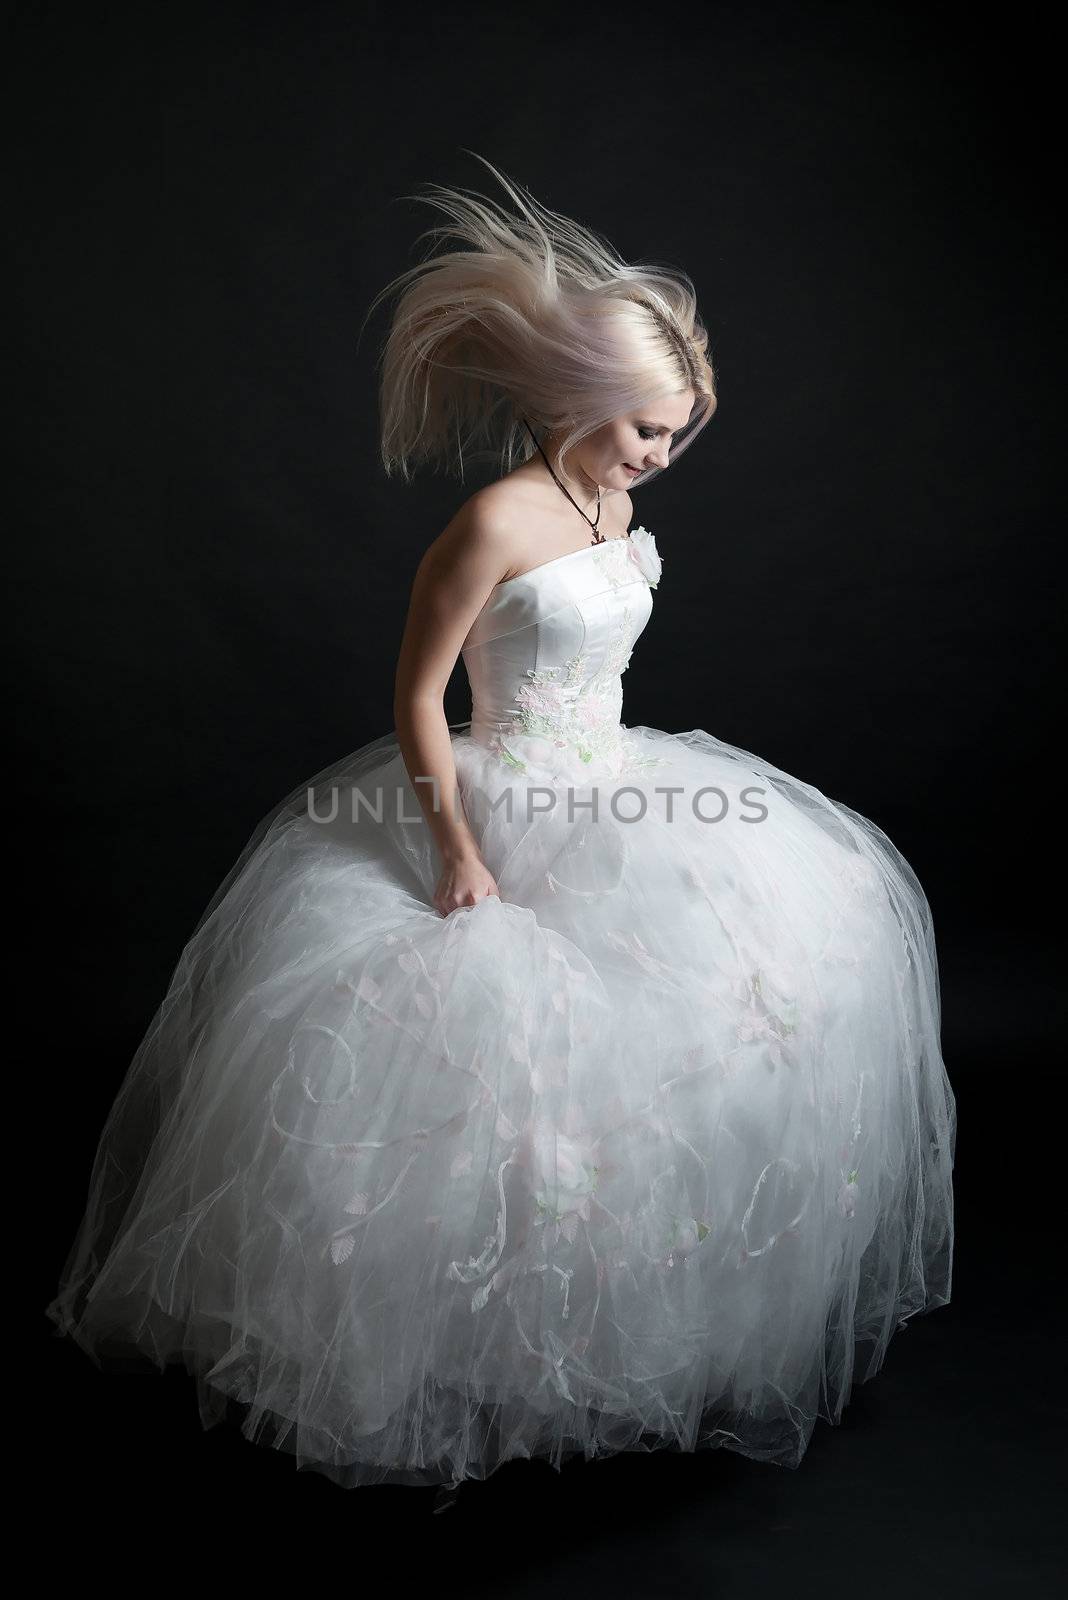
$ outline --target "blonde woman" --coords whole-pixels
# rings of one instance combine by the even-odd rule
[[[514,1458],[719,1447],[796,1468],[818,1417],[838,1421],[852,1382],[878,1372],[894,1329],[951,1296],[955,1104],[941,1054],[937,963],[929,906],[910,867],[879,827],[800,780],[699,728],[681,734],[622,722],[622,677],[664,571],[685,584],[688,556],[632,522],[632,496],[692,444],[715,410],[715,381],[690,279],[676,269],[627,263],[592,232],[550,210],[487,163],[513,207],[462,190],[433,189],[439,248],[399,278],[381,374],[381,451],[387,473],[490,454],[498,475],[464,500],[420,561],[398,663],[394,728],[298,789],[258,828],[193,933],[101,1135],[85,1214],[49,1316],[101,1363],[139,1353],[195,1373],[205,1426],[234,1409],[246,1434],[347,1486],[383,1482],[457,1486]],[[459,657],[471,682],[471,721],[449,726],[442,694]]]

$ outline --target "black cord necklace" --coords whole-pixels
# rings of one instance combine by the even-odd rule
[[[605,542],[605,536],[598,531],[598,527],[601,511],[601,487],[597,485],[597,517],[593,522],[577,503],[557,477],[550,464],[541,445],[524,416],[523,420],[537,448],[541,454],[554,480],[587,522],[593,531],[592,543],[597,544]]]

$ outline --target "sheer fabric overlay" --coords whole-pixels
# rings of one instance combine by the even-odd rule
[[[955,1102],[940,1051],[939,979],[930,907],[910,865],[876,824],[767,762],[706,732],[622,726],[585,761],[593,782],[575,784],[575,744],[536,728],[505,727],[477,692],[472,720],[449,728],[464,809],[501,894],[442,918],[429,902],[442,867],[392,733],[361,747],[294,791],[255,831],[190,937],[101,1134],[84,1214],[48,1316],[105,1368],[138,1358],[194,1373],[205,1427],[233,1413],[247,1435],[342,1483],[460,1483],[517,1458],[722,1447],[780,1466],[798,1467],[818,1417],[838,1422],[852,1384],[878,1372],[895,1329],[951,1298]],[[618,585],[603,589],[574,578],[589,640],[590,605],[618,646]],[[527,770],[502,753],[501,735],[526,739]],[[544,643],[546,611],[537,605],[530,624]]]

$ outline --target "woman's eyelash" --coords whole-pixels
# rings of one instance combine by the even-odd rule
[[[650,440],[656,437],[655,431],[638,428],[638,435],[644,440]]]

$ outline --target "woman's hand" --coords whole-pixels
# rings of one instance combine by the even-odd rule
[[[496,882],[479,855],[462,855],[449,861],[444,870],[433,895],[433,904],[443,917],[460,908],[473,905],[490,896],[500,897]]]

